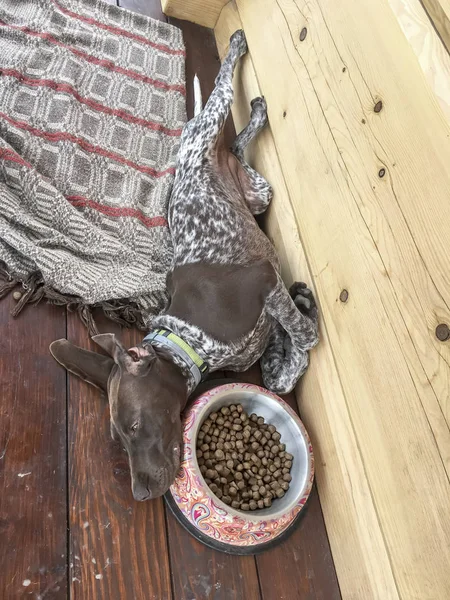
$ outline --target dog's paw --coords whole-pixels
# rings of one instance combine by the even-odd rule
[[[248,49],[245,34],[243,30],[238,30],[230,37],[230,48],[235,48],[239,55],[241,56],[247,53]]]
[[[265,99],[262,97],[255,97],[251,102],[251,119],[260,121],[264,124],[266,124],[268,120],[267,111],[267,105]]]
[[[296,282],[289,288],[289,293],[295,304],[302,314],[313,320],[317,320],[318,314],[316,302],[312,291],[307,287],[306,283],[300,282]]]

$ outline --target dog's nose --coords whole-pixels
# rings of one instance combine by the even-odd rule
[[[133,496],[135,500],[139,501],[143,501],[147,500],[151,498],[151,494],[149,490],[145,487],[141,486],[137,487],[139,488],[133,487]]]
[[[148,484],[148,477],[145,475],[140,475],[135,479],[133,480],[132,485],[132,489],[133,497],[138,501],[144,501],[150,499],[152,495],[150,490],[150,486]]]
[[[134,492],[133,491],[133,496],[135,500],[140,501],[145,501],[151,498],[151,494],[147,491],[149,490],[145,490]]]

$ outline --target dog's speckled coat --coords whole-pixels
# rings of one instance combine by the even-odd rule
[[[176,176],[169,209],[169,219],[174,248],[174,269],[190,264],[249,266],[269,261],[274,270],[273,283],[265,299],[264,307],[259,317],[240,338],[220,341],[197,325],[170,314],[163,314],[155,318],[152,325],[156,327],[166,327],[184,339],[209,365],[211,371],[225,368],[240,371],[247,369],[260,358],[264,383],[272,391],[283,394],[291,390],[308,365],[308,351],[318,342],[317,311],[312,292],[303,284],[295,284],[289,293],[279,275],[278,257],[271,243],[258,226],[253,215],[263,213],[272,198],[271,186],[243,160],[243,149],[267,123],[267,111],[264,99],[258,98],[253,101],[250,122],[236,139],[231,151],[240,165],[237,181],[229,178],[223,182],[216,166],[221,160],[219,147],[221,134],[233,100],[232,76],[237,60],[248,51],[243,31],[238,31],[231,37],[229,50],[216,80],[216,85],[203,111],[185,126],[181,139]],[[193,381],[188,385],[192,392]]]

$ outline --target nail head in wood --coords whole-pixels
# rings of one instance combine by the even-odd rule
[[[374,109],[374,111],[375,113],[379,113],[382,109],[383,108],[383,104],[381,100],[380,100],[375,104]]]
[[[443,342],[448,340],[449,338],[450,340],[450,331],[449,326],[445,323],[444,323],[437,325],[435,333],[438,340]]]
[[[381,168],[378,173],[379,177],[382,178],[385,176],[386,170],[383,168]]]
[[[340,301],[344,303],[347,302],[349,294],[347,290],[345,289],[344,288],[341,292],[339,297]]]
[[[307,28],[305,27],[303,27],[300,33],[300,41],[304,41],[307,35]]]

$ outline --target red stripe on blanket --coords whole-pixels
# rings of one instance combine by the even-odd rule
[[[2,148],[0,148],[0,159],[9,160],[9,161],[17,163],[23,166],[28,166],[26,167],[32,168],[32,165],[26,161],[18,154],[14,151],[8,149]]]
[[[144,127],[152,130],[159,131],[170,136],[177,136],[181,135],[182,129],[169,129],[157,123],[140,118],[120,109],[113,109],[93,100],[81,96],[71,85],[63,83],[58,83],[52,80],[44,79],[36,79],[23,74],[14,69],[4,69],[0,68],[0,75],[13,77],[26,84],[35,87],[46,87],[72,95],[77,101],[90,107],[98,112],[116,116],[124,120]]]
[[[186,94],[185,86],[180,84],[170,84],[156,80],[132,70],[121,67],[116,65],[111,61],[104,59],[100,59],[90,54],[61,42],[49,33],[43,33],[33,30],[26,26],[20,26],[9,24],[0,19],[0,26],[6,27],[21,31],[27,35],[38,37],[58,46],[66,49],[75,55],[89,62],[134,79],[148,84],[161,89],[177,91],[184,95]]]
[[[150,167],[140,165],[129,160],[119,155],[98,146],[92,144],[83,139],[66,132],[47,132],[32,126],[25,122],[15,120],[4,113],[0,112],[0,119],[4,119],[13,126],[26,131],[34,135],[48,140],[53,142],[68,141],[78,145],[87,152],[100,155],[130,167],[134,169],[147,174],[155,178],[159,178],[168,174],[175,174],[175,167],[170,167],[162,171],[158,171]]]
[[[185,56],[185,50],[179,50],[173,49],[166,45],[153,42],[145,37],[128,31],[121,28],[105,24],[93,18],[84,16],[74,12],[64,7],[56,0],[52,0],[53,4],[64,14],[73,18],[79,20],[88,24],[93,25],[121,36],[133,39],[154,48],[172,55],[180,55]]]
[[[108,216],[113,217],[131,217],[136,218],[142,222],[147,228],[158,227],[164,227],[168,226],[167,220],[163,216],[151,217],[147,217],[140,211],[136,209],[123,207],[114,207],[103,205],[80,196],[69,196],[65,198],[75,207],[88,207]]]
[[[168,222],[163,216],[149,217],[145,216],[142,212],[136,209],[123,207],[113,207],[100,204],[92,200],[79,196],[67,196],[66,199],[75,207],[87,207],[97,211],[110,217],[127,217],[136,218],[148,228],[159,227],[168,227]],[[11,161],[27,167],[32,168],[32,165],[26,161],[15,152],[4,148],[0,148],[0,159]]]

